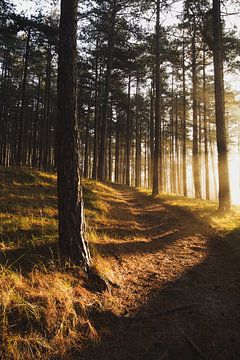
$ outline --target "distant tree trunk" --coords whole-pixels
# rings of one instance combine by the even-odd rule
[[[30,42],[31,33],[30,28],[28,30],[26,48],[24,59],[24,69],[23,74],[22,89],[21,108],[19,118],[19,134],[18,143],[17,156],[17,160],[16,158],[17,165],[21,165],[22,163],[23,138],[24,130],[24,121],[26,106],[26,90],[27,82],[28,68],[29,62]]]
[[[172,87],[171,92],[172,90],[171,98],[172,96],[171,100],[172,104],[171,105],[171,140],[170,153],[171,165],[171,191],[172,193],[176,193],[176,177],[175,158],[174,145],[175,141],[174,132],[174,80],[173,71],[172,73]]]
[[[32,162],[32,166],[35,168],[37,165],[37,141],[39,122],[39,113],[40,99],[41,81],[40,77],[39,76],[38,81],[37,96],[37,100],[36,105],[34,118],[33,133],[33,149]]]
[[[161,138],[161,134],[160,111],[160,95],[161,97],[160,90],[160,0],[157,0],[156,27],[156,85],[155,83],[156,88],[155,111],[155,140],[154,155],[153,178],[153,189],[152,191],[153,195],[157,195],[159,192],[159,162],[160,158]]]
[[[108,116],[109,98],[109,94],[111,85],[111,81],[112,65],[113,59],[114,37],[115,25],[116,21],[117,7],[116,0],[113,0],[111,13],[110,20],[110,25],[108,41],[107,69],[106,70],[106,81],[104,93],[104,97],[102,113],[102,121],[101,134],[99,150],[98,165],[98,179],[101,181],[105,181],[106,173],[105,174],[106,166],[106,153],[107,132]]]
[[[210,201],[209,177],[209,161],[208,142],[208,134],[207,121],[207,117],[206,88],[206,51],[204,46],[203,53],[203,112],[204,132],[204,146],[205,166],[205,183],[206,199]]]
[[[127,118],[126,137],[126,185],[130,186],[130,160],[131,140],[131,71],[129,70],[128,89],[128,99]]]
[[[193,176],[195,193],[195,197],[197,198],[201,198],[201,194],[200,175],[199,170],[200,172],[199,163],[198,138],[198,132],[197,109],[197,75],[196,52],[196,26],[195,22],[196,20],[194,19],[193,27],[192,44],[192,89],[193,105],[192,110],[193,108]]]
[[[81,189],[79,147],[79,137],[77,111],[77,10],[78,0],[61,0],[61,7],[60,30],[59,48],[58,91],[58,110],[57,133],[57,159],[58,193],[59,225],[59,246],[60,254],[69,258],[74,262],[79,263],[88,268],[90,265],[90,254],[87,242],[84,237],[84,222],[82,193]]]
[[[111,111],[110,109],[109,126],[109,135],[108,152],[108,181],[111,182],[112,182],[112,124],[113,118],[112,120],[113,108],[113,104],[111,100],[111,107],[110,105]]]
[[[116,131],[115,151],[115,182],[118,183],[119,181],[119,166],[120,150],[119,151],[120,145],[120,136],[119,123],[120,121],[119,116],[121,115],[117,114]]]
[[[183,82],[183,120],[182,133],[183,131],[182,138],[182,143],[183,141],[182,149],[183,165],[182,169],[183,183],[183,192],[184,196],[188,196],[187,187],[187,151],[186,142],[187,134],[186,119],[187,115],[186,102],[186,77],[185,56],[185,41],[183,38],[183,45],[182,58],[183,56],[182,62]]]
[[[149,181],[149,187],[152,187],[153,183],[153,175],[154,157],[154,87],[155,89],[154,82],[154,74],[153,72],[153,77],[151,85],[151,95],[150,114],[150,125],[149,123],[150,130],[149,128],[150,134],[149,133],[150,138],[150,162]]]
[[[86,126],[85,139],[85,143],[84,160],[84,178],[88,178],[89,174],[89,140],[90,122],[90,113],[91,111],[90,106],[89,104],[88,109],[86,121]],[[91,97],[91,92],[89,95],[90,99]]]
[[[135,166],[135,185],[136,187],[140,187],[141,185],[141,126],[139,118],[139,76],[137,73],[136,88],[136,150],[135,155],[136,153]]]
[[[221,15],[221,5],[220,0],[213,0],[213,44],[214,66],[215,90],[215,97],[216,119],[217,140],[218,158],[219,182],[219,211],[227,211],[230,207],[230,192],[229,179],[228,166],[227,145],[226,130],[225,117],[224,94],[223,64],[222,51],[222,38]]]
[[[47,54],[46,72],[45,85],[44,107],[43,123],[42,140],[42,156],[40,165],[46,172],[48,169],[49,158],[50,136],[50,117],[49,119],[50,111],[50,107],[51,85],[51,61],[52,57],[51,50],[51,46],[50,44],[48,45]]]
[[[98,155],[99,135],[99,73],[98,69],[99,63],[99,32],[97,36],[96,49],[95,70],[95,81],[94,108],[95,108],[94,113],[94,144],[93,157],[93,161],[92,178],[95,179],[97,178]]]

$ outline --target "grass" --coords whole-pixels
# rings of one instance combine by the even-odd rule
[[[82,348],[87,341],[99,341],[99,335],[90,319],[91,311],[111,311],[117,315],[125,311],[121,307],[121,298],[118,303],[109,291],[101,295],[93,293],[86,289],[84,275],[79,268],[61,264],[56,248],[57,234],[57,212],[56,179],[55,175],[29,169],[1,168],[0,191],[0,358],[7,360],[70,359]],[[84,196],[87,222],[92,225],[86,230],[93,256],[93,267],[104,278],[114,282],[118,270],[111,267],[111,261],[99,254],[94,244],[110,244],[113,240],[105,234],[96,232],[95,226],[100,224],[107,228],[111,224],[119,225],[117,219],[111,217],[111,203],[118,204],[124,201],[112,188],[94,181],[86,180],[84,184]],[[237,232],[239,228],[240,213],[234,209],[229,213],[223,216],[218,216],[216,203],[184,198],[184,197],[163,194],[158,197],[165,204],[191,215],[197,220],[209,226],[222,234]]]
[[[158,197],[161,201],[167,205],[184,212],[186,215],[190,215],[198,222],[210,229],[214,232],[222,236],[226,236],[230,234],[239,234],[240,230],[240,212],[238,207],[232,207],[230,211],[223,214],[219,213],[218,208],[218,204],[217,202],[185,197],[184,196],[169,194],[162,193]],[[152,193],[147,190],[141,190],[150,195]]]
[[[62,358],[70,358],[72,353],[78,351],[86,341],[99,341],[99,336],[90,319],[89,314],[92,310],[101,309],[102,305],[99,296],[87,290],[84,285],[84,275],[79,268],[68,267],[61,264],[54,247],[57,240],[57,213],[56,176],[29,169],[10,168],[10,169],[1,168],[0,194],[0,248],[1,252],[0,271],[0,358],[19,360]],[[114,191],[104,185],[91,181],[86,181],[84,185],[84,195],[87,220],[93,224],[100,222],[106,222],[109,215],[109,207],[104,200],[108,197],[115,196]],[[93,255],[93,267],[105,278],[113,282],[114,274],[109,264],[91,244]],[[87,234],[90,241],[96,240],[98,236],[92,227]],[[45,251],[40,254],[42,247]]]

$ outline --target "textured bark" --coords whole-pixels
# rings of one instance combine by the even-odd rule
[[[218,159],[219,183],[219,211],[227,211],[230,207],[230,197],[229,178],[228,167],[227,144],[226,130],[225,117],[224,94],[223,64],[222,51],[222,38],[221,15],[221,7],[220,0],[213,0],[213,43],[214,65],[215,91],[215,98],[216,120],[217,139]]]
[[[77,109],[77,45],[76,41],[77,29],[77,0],[62,0],[61,7],[59,54],[58,87],[58,110],[57,133],[57,163],[58,185],[59,232],[59,246],[60,254],[69,258],[76,263],[80,263],[86,267],[90,267],[90,255],[87,242],[84,237],[84,227],[83,204],[80,175],[79,142],[78,122],[76,109]]]

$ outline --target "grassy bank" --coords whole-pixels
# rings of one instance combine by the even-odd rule
[[[57,240],[57,212],[56,175],[25,169],[1,169],[0,194],[0,254],[0,357],[4,359],[33,359],[68,358],[82,347],[85,341],[99,341],[99,336],[89,318],[89,312],[96,309],[100,310],[102,306],[98,295],[94,294],[86,289],[84,275],[80,269],[63,266],[58,256],[56,244]],[[107,222],[109,208],[104,201],[112,191],[109,187],[87,180],[84,185],[84,193],[87,221],[93,225],[103,221]],[[94,265],[101,272],[112,273],[106,261],[94,250]],[[96,240],[96,233],[92,228],[88,230],[88,237]]]

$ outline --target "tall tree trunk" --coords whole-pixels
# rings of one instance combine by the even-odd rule
[[[184,196],[188,196],[187,185],[187,149],[186,145],[187,133],[186,120],[187,115],[186,96],[186,77],[185,56],[185,40],[183,36],[183,41],[182,62],[183,82],[183,116],[182,137],[182,151],[183,163],[182,167],[183,185],[183,192]]]
[[[160,111],[160,95],[161,97],[160,90],[160,0],[157,0],[156,27],[156,71],[155,69],[156,75],[156,85],[155,83],[156,88],[155,111],[155,140],[154,155],[153,178],[153,189],[152,191],[153,195],[157,195],[159,192],[159,165],[161,145],[161,134]]]
[[[128,89],[128,98],[127,117],[126,137],[126,185],[130,186],[130,160],[131,140],[131,71],[129,70]]]
[[[79,263],[88,268],[90,265],[90,254],[87,241],[84,237],[84,224],[83,203],[81,187],[79,149],[79,137],[77,111],[77,14],[78,0],[61,0],[61,7],[60,30],[59,48],[58,91],[58,110],[57,133],[57,159],[58,193],[59,225],[59,244],[60,254],[69,258],[74,262]]]
[[[216,120],[217,139],[218,159],[219,183],[219,211],[227,211],[230,207],[230,194],[229,177],[228,166],[227,145],[226,130],[225,117],[224,94],[223,64],[222,47],[222,37],[221,14],[221,5],[220,0],[213,0],[213,44],[214,66],[215,90],[215,98]]]
[[[114,37],[115,25],[116,21],[117,7],[116,0],[113,0],[112,8],[110,17],[111,17],[110,21],[110,25],[108,41],[108,51],[107,62],[106,77],[106,81],[104,93],[104,97],[102,113],[102,121],[101,134],[99,150],[98,165],[98,179],[101,181],[105,181],[106,173],[105,174],[106,166],[106,156],[105,156],[107,137],[108,112],[109,102],[109,94],[111,85],[111,81],[112,65],[113,59]]]
[[[113,112],[113,102],[111,101],[110,111],[109,124],[109,135],[108,152],[108,181],[111,182],[112,182],[112,126],[113,118],[112,120]]]
[[[139,74],[137,74],[136,85],[136,153],[135,151],[136,156],[135,165],[135,185],[136,187],[140,187],[141,185],[141,126],[139,118]]]
[[[19,136],[18,140],[17,159],[17,165],[21,165],[23,160],[22,158],[23,146],[24,125],[25,121],[24,116],[25,118],[26,102],[26,90],[27,82],[28,68],[29,62],[30,42],[31,34],[30,27],[28,30],[26,48],[24,60],[24,69],[23,74],[22,89],[21,108],[19,118]]]
[[[198,132],[197,109],[197,75],[196,52],[196,27],[195,18],[193,21],[192,50],[192,94],[193,108],[192,106],[193,112],[193,176],[195,193],[195,197],[197,198],[201,198],[201,191],[199,167],[199,160],[198,137]]]
[[[151,85],[151,94],[150,113],[150,125],[149,123],[150,130],[149,128],[150,135],[149,133],[150,139],[150,162],[149,181],[149,187],[152,187],[153,185],[153,176],[154,158],[154,88],[155,90],[154,81],[154,71]]]
[[[86,122],[85,142],[84,160],[84,178],[88,178],[89,174],[89,140],[90,122],[90,116],[91,112],[90,105],[88,107]],[[91,94],[90,92],[89,97],[91,100]]]
[[[98,155],[99,135],[99,83],[99,73],[98,69],[99,63],[99,32],[97,36],[96,46],[96,50],[95,69],[95,86],[94,93],[95,91],[94,98],[94,144],[93,157],[93,161],[92,178],[95,179],[97,178]]]
[[[204,46],[203,51],[203,112],[204,132],[204,147],[205,167],[205,185],[206,199],[210,201],[209,177],[209,161],[208,142],[208,137],[207,118],[207,109],[206,90],[206,50]]]

